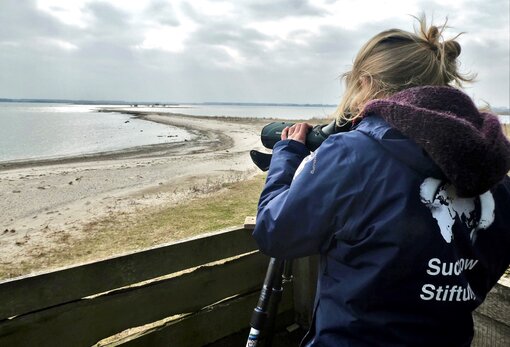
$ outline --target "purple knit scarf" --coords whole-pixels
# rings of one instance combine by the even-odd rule
[[[372,114],[379,115],[395,128],[421,146],[438,166],[457,189],[457,194],[462,197],[470,197],[482,194],[501,181],[510,169],[510,144],[503,132],[497,116],[486,112],[479,112],[469,96],[458,89],[446,86],[425,86],[407,89],[393,95],[386,99],[374,100],[368,103],[362,113],[362,117]]]

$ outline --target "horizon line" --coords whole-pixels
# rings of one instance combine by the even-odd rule
[[[109,104],[132,105],[271,105],[277,106],[280,105],[311,106],[325,106],[336,107],[336,104],[312,103],[279,102],[251,102],[229,101],[213,101],[191,102],[161,101],[137,101],[115,100],[87,99],[71,99],[49,98],[0,98],[0,102],[18,102],[27,103],[31,102],[52,103],[93,104]]]
[[[247,102],[225,101],[206,101],[198,102],[154,101],[137,101],[115,100],[101,100],[79,99],[40,98],[0,98],[0,102],[13,102],[28,103],[32,102],[49,103],[66,103],[73,104],[96,105],[104,104],[113,105],[158,105],[162,106],[181,105],[229,105],[252,106],[289,106],[312,107],[337,107],[337,104],[319,103],[306,103],[284,102]],[[510,111],[510,106],[503,106],[500,105],[491,107],[491,109],[496,110]]]

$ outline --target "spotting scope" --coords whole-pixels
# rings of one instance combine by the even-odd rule
[[[307,134],[305,145],[311,151],[315,151],[322,143],[325,140],[332,134],[340,132],[345,132],[350,130],[352,126],[350,122],[344,124],[339,126],[334,119],[330,124],[322,124],[314,126]],[[273,149],[274,145],[281,140],[281,134],[284,129],[293,125],[295,123],[287,122],[272,122],[263,127],[261,134],[261,141],[264,146],[269,149]],[[268,169],[271,158],[271,154],[264,153],[254,150],[250,151],[250,155],[254,163],[263,171],[267,171]]]

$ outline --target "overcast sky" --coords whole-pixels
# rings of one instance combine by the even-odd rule
[[[510,0],[484,0],[398,1],[366,0],[318,1],[293,0],[245,1],[197,0],[191,1],[151,0],[0,0],[0,98],[47,98],[179,102],[225,101],[244,102],[311,103],[337,104],[342,91],[339,75],[349,69],[356,53],[363,43],[382,30],[397,28],[413,31],[413,20],[410,14],[418,15],[423,11],[440,24],[447,15],[450,23],[449,37],[466,31],[458,40],[462,46],[461,71],[478,73],[478,81],[465,89],[478,103],[488,102],[493,106],[510,106]]]

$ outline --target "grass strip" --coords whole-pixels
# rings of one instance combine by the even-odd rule
[[[0,279],[18,276],[64,266],[107,258],[119,254],[138,250],[165,243],[176,241],[203,233],[217,230],[232,226],[243,225],[245,217],[255,215],[258,201],[265,179],[265,175],[259,175],[251,179],[223,185],[217,191],[176,205],[153,209],[144,208],[132,213],[121,213],[113,214],[89,223],[84,228],[84,236],[80,238],[75,238],[66,233],[61,234],[59,242],[60,247],[49,249],[27,260],[12,264],[8,269],[0,269]]]

